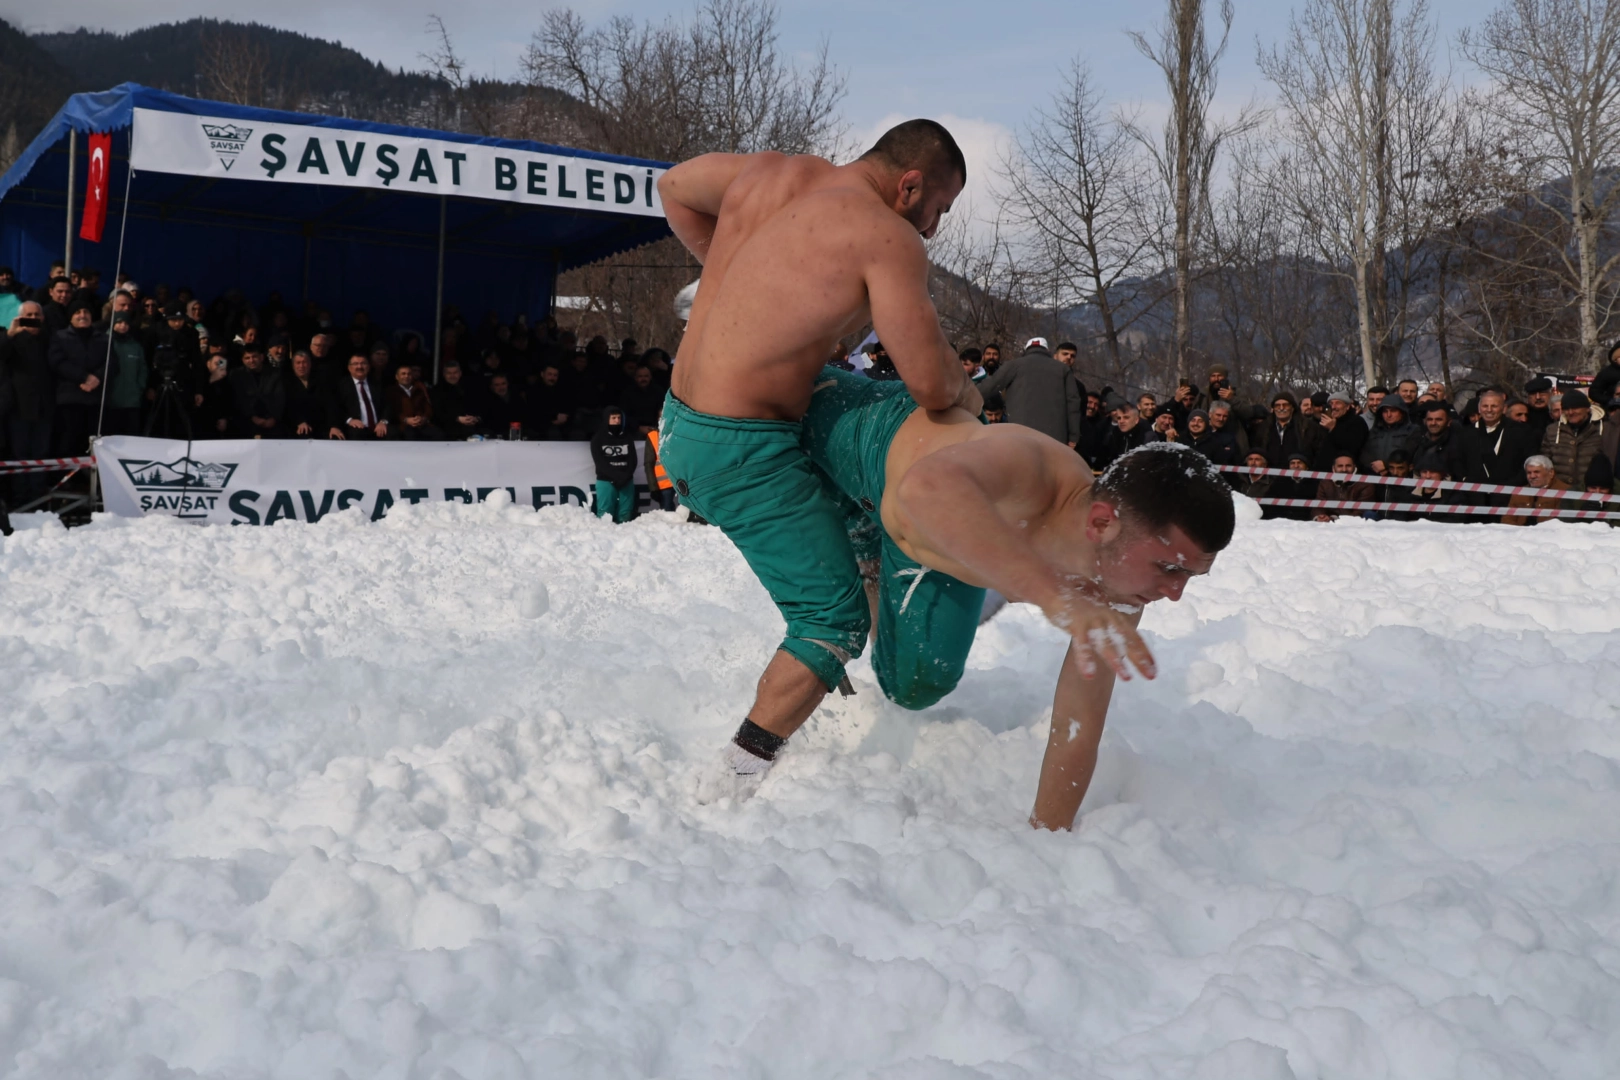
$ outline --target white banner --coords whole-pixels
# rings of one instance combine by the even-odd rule
[[[480,144],[318,126],[231,119],[135,108],[132,161],[135,170],[282,183],[306,183],[448,195],[582,210],[664,217],[656,184],[664,169],[565,155],[528,152]]]
[[[505,490],[516,504],[591,506],[595,472],[586,442],[350,442],[303,440],[225,440],[192,442],[188,456],[186,441],[108,435],[97,441],[95,451],[107,511],[126,516],[161,514],[201,523],[268,525],[280,520],[317,521],[326,514],[357,507],[374,521],[398,504],[442,501],[480,502],[496,491]]]

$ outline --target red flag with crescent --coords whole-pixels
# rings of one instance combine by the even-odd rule
[[[94,242],[100,242],[106,220],[109,185],[109,171],[111,151],[111,133],[92,133],[89,137],[88,170],[80,238]]]

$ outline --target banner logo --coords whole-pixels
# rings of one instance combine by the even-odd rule
[[[119,463],[139,495],[142,511],[168,511],[181,518],[206,518],[238,467],[237,463],[197,462],[185,456],[171,462],[118,458]]]
[[[218,125],[203,123],[202,128],[209,141],[211,149],[215,152],[227,173],[234,164],[238,155],[243,151],[253,129],[232,124]]]

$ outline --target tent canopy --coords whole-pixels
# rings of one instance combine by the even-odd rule
[[[667,164],[538,144],[247,107],[194,99],[127,83],[105,92],[74,95],[0,180],[0,265],[11,265],[22,280],[38,285],[65,248],[70,209],[73,215],[74,264],[98,268],[111,285],[132,152],[137,167],[129,191],[123,269],[143,285],[187,286],[206,300],[235,287],[257,305],[278,290],[290,307],[316,300],[341,324],[358,308],[383,325],[432,331],[442,213],[445,299],[473,317],[486,309],[538,319],[548,313],[557,273],[670,235],[652,182]],[[90,167],[85,139],[77,139],[72,207],[68,206],[69,133],[111,132],[107,225],[99,244],[76,237]]]

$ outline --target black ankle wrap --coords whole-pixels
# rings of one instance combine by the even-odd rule
[[[745,719],[736,733],[733,740],[736,745],[754,756],[770,762],[785,744],[787,740],[764,729],[749,719]]]

